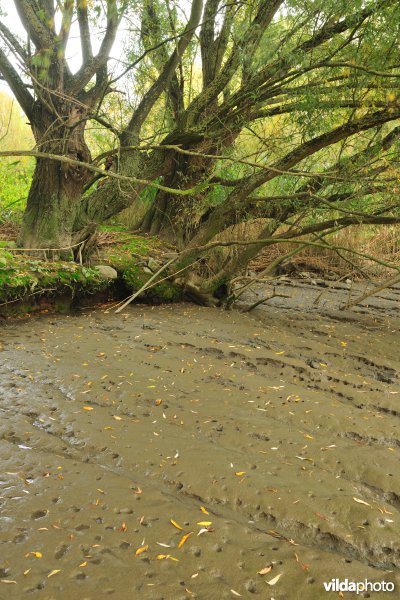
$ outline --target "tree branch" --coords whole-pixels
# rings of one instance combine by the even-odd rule
[[[29,120],[31,119],[33,110],[34,100],[26,86],[13,66],[8,59],[6,55],[0,47],[0,72],[7,82]]]
[[[195,29],[200,22],[202,10],[202,0],[192,0],[191,13],[183,34],[179,41],[175,50],[172,54],[155,82],[145,94],[134,113],[123,135],[124,139],[128,139],[132,136],[135,142],[143,123],[160,95],[166,88],[170,82],[175,70],[194,34]]]
[[[54,42],[54,30],[48,27],[43,20],[41,20],[38,14],[38,8],[36,2],[33,0],[14,0],[16,8],[21,20],[22,24],[32,40],[37,50],[53,48]]]

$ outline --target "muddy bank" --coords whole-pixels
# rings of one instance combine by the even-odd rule
[[[0,370],[0,456],[1,460],[0,515],[0,598],[87,599],[110,596],[117,599],[174,600],[243,597],[282,600],[319,600],[326,596],[322,583],[335,579],[393,581],[400,590],[400,455],[399,317],[371,306],[367,312],[338,312],[335,307],[314,304],[313,285],[301,284],[302,302],[277,297],[265,307],[246,315],[183,304],[152,308],[135,305],[119,316],[99,310],[66,317],[36,317],[20,323],[5,322],[1,335]],[[370,598],[386,596],[371,592]]]

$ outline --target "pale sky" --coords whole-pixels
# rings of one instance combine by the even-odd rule
[[[14,4],[11,0],[0,0],[0,9],[5,12],[7,16],[1,17],[2,20],[10,30],[13,33],[24,40],[26,39],[26,32],[22,25]],[[79,28],[76,20],[72,25],[69,40],[66,51],[66,57],[73,73],[78,70],[81,64],[81,49],[79,41]],[[111,56],[120,57],[123,53],[123,48],[124,36],[118,35],[112,49]],[[100,44],[99,40],[94,32],[92,36],[92,45],[94,54],[98,51]],[[0,80],[0,89],[7,90],[11,95],[11,91],[6,83]]]

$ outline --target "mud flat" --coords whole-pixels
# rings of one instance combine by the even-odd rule
[[[333,579],[394,583],[397,590],[387,597],[400,597],[400,418],[398,290],[390,290],[353,311],[337,311],[348,289],[327,290],[314,284],[282,282],[279,287],[291,298],[274,298],[269,304],[246,315],[183,304],[156,307],[132,306],[121,315],[91,309],[72,316],[33,317],[21,322],[4,321],[0,339],[0,600],[31,598],[47,600],[95,600],[102,598],[160,600],[252,598],[267,600],[315,600],[338,597],[338,592],[326,594],[323,583]],[[371,592],[357,597],[384,598],[384,593]],[[356,598],[355,593],[344,592],[344,598]]]

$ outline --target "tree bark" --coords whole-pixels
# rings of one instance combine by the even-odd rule
[[[60,254],[71,256],[71,251],[73,226],[84,186],[89,177],[88,171],[81,167],[46,159],[39,158],[37,160],[18,243],[25,248],[44,248],[61,249]],[[43,152],[62,155],[84,162],[90,162],[90,153],[84,138],[84,122],[82,109],[60,102],[57,108],[57,117],[41,105],[37,105],[33,110],[32,125],[38,147]]]

